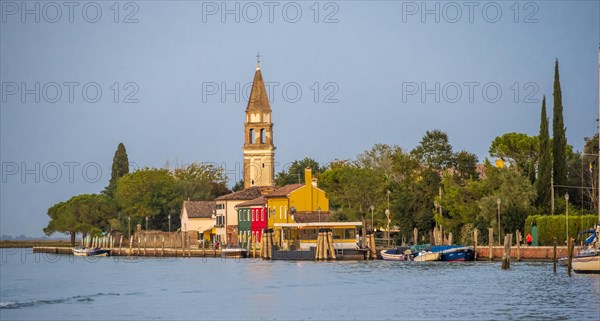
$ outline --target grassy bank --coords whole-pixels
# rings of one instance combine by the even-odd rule
[[[31,248],[35,246],[60,247],[71,247],[70,241],[66,240],[2,240],[0,243],[0,248]],[[76,245],[80,243],[76,242]]]

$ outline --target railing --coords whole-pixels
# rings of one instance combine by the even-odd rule
[[[380,248],[387,247],[395,247],[396,245],[395,240],[390,238],[375,238],[375,243],[376,247],[382,247]]]

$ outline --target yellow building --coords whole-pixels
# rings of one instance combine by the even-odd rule
[[[312,172],[310,168],[305,168],[305,184],[292,184],[284,186],[265,196],[269,215],[268,222],[268,227],[273,228],[276,223],[298,223],[321,222],[327,221],[329,214],[329,201],[324,191],[317,187],[316,181],[312,177]],[[275,230],[276,238],[280,239],[279,230]]]

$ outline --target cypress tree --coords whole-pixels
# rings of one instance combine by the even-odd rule
[[[129,163],[128,158],[125,147],[121,142],[116,151],[113,159],[111,177],[109,184],[105,189],[105,194],[111,197],[113,196],[116,189],[116,185],[118,178],[122,177],[129,173]]]
[[[566,128],[564,127],[563,116],[563,110],[561,89],[559,77],[558,60],[556,60],[555,65],[554,90],[553,97],[554,95],[553,122],[553,146],[552,150],[553,162],[553,176],[555,185],[567,185],[567,170],[566,147]],[[557,194],[561,195],[565,193],[566,189],[562,188],[556,188]]]
[[[538,173],[536,185],[537,193],[537,205],[543,207],[547,207],[550,201],[552,166],[551,150],[548,126],[548,120],[546,110],[546,99],[544,94],[542,103],[541,118],[539,136],[539,148],[538,152],[539,158],[538,169]]]

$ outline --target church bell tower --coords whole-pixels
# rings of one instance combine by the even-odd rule
[[[271,120],[271,109],[258,60],[248,103],[246,109],[246,118],[244,126],[244,143],[243,147],[244,161],[244,188],[248,188],[254,186],[274,186],[274,152],[276,148],[273,143],[273,124]]]

